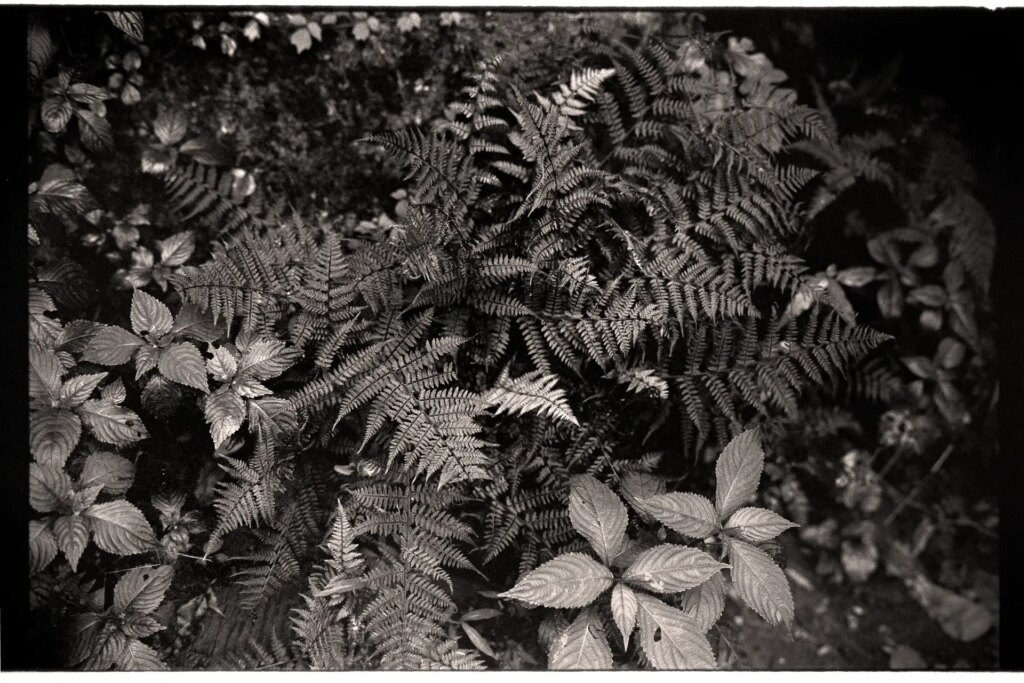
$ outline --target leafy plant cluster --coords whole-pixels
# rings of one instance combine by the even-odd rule
[[[165,201],[110,211],[90,191],[103,160],[84,138],[79,164],[66,127],[49,126],[43,112],[75,105],[76,77],[42,91],[40,148],[70,163],[47,163],[29,198],[34,271],[30,284],[31,481],[33,600],[42,624],[78,624],[62,666],[159,668],[187,646],[191,625],[167,634],[152,614],[175,587],[194,600],[213,582],[226,582],[253,616],[285,603],[291,617],[271,652],[258,643],[234,663],[316,668],[471,669],[527,663],[543,648],[552,668],[610,668],[621,653],[655,669],[714,668],[717,658],[708,638],[731,592],[771,624],[791,627],[795,609],[775,536],[796,524],[753,502],[762,473],[789,445],[774,433],[841,403],[843,392],[877,398],[890,335],[856,321],[863,302],[843,288],[879,286],[878,303],[905,296],[951,331],[928,364],[900,351],[907,367],[927,374],[917,393],[946,416],[970,338],[969,307],[948,289],[941,305],[919,291],[939,263],[927,254],[904,258],[896,244],[949,245],[950,264],[964,259],[960,219],[939,211],[934,231],[872,237],[870,253],[888,261],[815,273],[807,246],[854,176],[875,183],[889,167],[863,158],[822,101],[811,108],[751,41],[706,32],[695,18],[678,34],[655,35],[596,18],[570,39],[537,38],[547,53],[510,52],[479,62],[455,97],[441,85],[421,115],[391,119],[409,126],[362,139],[353,171],[371,176],[389,163],[406,171],[393,219],[363,221],[283,209],[296,195],[224,149],[238,123],[220,119],[216,136],[194,131],[215,120],[124,94],[143,57],[141,15],[111,12],[132,23],[101,100],[139,123],[130,166],[163,190]],[[460,55],[436,61],[440,68],[476,55],[455,34],[488,19],[484,14],[175,14],[156,34],[231,61],[273,39],[279,46],[245,64],[264,70],[278,58],[329,60],[330,49],[348,55],[339,73],[373,75],[370,60],[403,78],[399,55],[441,41]],[[351,81],[316,97],[327,109],[361,102]],[[514,646],[495,640],[510,623],[540,637]],[[162,484],[153,461],[172,457],[179,475]],[[717,451],[715,502],[689,491],[709,481]],[[95,584],[141,558],[109,592]],[[49,52],[35,70],[63,73]],[[101,280],[78,263],[86,257],[100,262]],[[30,54],[44,40],[39,26],[30,35]],[[547,607],[543,621],[517,603]],[[890,182],[900,202],[913,189]]]

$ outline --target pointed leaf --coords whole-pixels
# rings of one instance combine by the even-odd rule
[[[476,629],[469,624],[462,621],[459,625],[476,648],[480,651],[493,659],[498,659],[486,638]]]
[[[167,665],[162,662],[157,652],[149,646],[134,638],[127,640],[126,646],[120,650],[117,660],[117,669],[127,671],[162,671],[167,669]]]
[[[171,331],[173,324],[173,317],[168,307],[156,298],[136,288],[133,294],[130,316],[132,327],[137,334],[149,333],[154,336],[162,335]]]
[[[143,41],[143,29],[144,23],[141,13],[136,11],[104,11],[114,26],[139,43]]]
[[[35,411],[30,414],[30,451],[39,463],[51,465],[58,468],[62,468],[80,440],[82,427],[79,417],[69,410],[47,408],[43,410]]]
[[[58,551],[57,541],[48,524],[40,520],[30,520],[29,526],[30,573],[35,574],[45,569],[54,558]]]
[[[647,506],[647,500],[654,496],[659,495],[665,492],[665,483],[663,478],[644,472],[627,472],[621,479],[620,493],[629,505],[648,521],[652,518]]]
[[[280,375],[298,360],[299,355],[296,349],[288,347],[282,340],[258,340],[250,345],[243,355],[238,365],[238,374],[247,374],[259,380],[266,380]]]
[[[136,612],[147,614],[153,612],[163,600],[165,594],[171,583],[174,573],[172,567],[165,565],[154,567],[139,567],[131,570],[123,575],[114,588],[114,596],[113,607],[117,613],[122,614],[130,610]]]
[[[140,510],[124,499],[91,506],[84,514],[92,523],[96,545],[101,549],[119,555],[129,555],[145,552],[154,548],[157,542],[152,529]]]
[[[716,560],[708,554],[694,548],[671,544],[663,544],[649,549],[641,553],[634,562],[623,574],[623,579],[652,591],[662,593],[674,593],[693,588],[705,582],[726,566]]]
[[[32,508],[38,512],[43,513],[57,511],[70,501],[72,494],[72,484],[70,479],[63,469],[52,465],[41,465],[33,462],[29,467],[29,501]]]
[[[149,615],[136,612],[130,612],[121,619],[121,627],[123,632],[130,637],[137,638],[147,637],[164,629],[165,627]]]
[[[233,354],[227,349],[221,346],[211,347],[213,357],[207,361],[207,371],[212,375],[215,380],[222,382],[226,382],[231,380],[237,372],[237,362]]]
[[[746,604],[772,625],[791,624],[795,611],[791,590],[783,572],[763,551],[742,541],[732,540],[729,545],[732,579],[740,596]]]
[[[739,538],[750,543],[760,543],[772,539],[787,529],[800,526],[767,509],[755,507],[746,507],[738,510],[731,515],[725,525],[726,529],[732,532]]]
[[[612,585],[613,577],[609,570],[588,556],[580,553],[569,553],[555,558],[529,573],[510,590],[500,594],[499,597],[518,599],[531,604],[562,608],[587,606]]]
[[[153,124],[153,131],[164,146],[173,146],[183,140],[187,132],[188,123],[187,118],[183,112],[175,109],[176,110],[165,110],[160,112]]]
[[[612,668],[612,655],[600,617],[595,608],[589,608],[582,611],[557,639],[553,645],[549,657],[549,670],[607,670]]]
[[[725,519],[741,506],[755,496],[763,467],[764,457],[759,430],[755,428],[743,432],[731,440],[726,446],[716,463],[716,505],[720,518]]]
[[[706,637],[694,620],[678,609],[671,607],[652,597],[641,593],[637,595],[638,603],[638,622],[640,630],[640,644],[647,657],[655,668],[661,670],[704,669],[715,669],[714,653]]]
[[[53,351],[34,343],[29,345],[29,395],[34,398],[40,398],[49,403],[56,400],[59,396],[63,371],[59,359]]]
[[[66,515],[57,518],[54,522],[53,527],[54,536],[58,545],[67,558],[72,570],[77,572],[77,564],[88,543],[89,533],[89,524],[85,519],[77,515]]]
[[[78,109],[73,112],[78,117],[81,142],[90,150],[96,152],[103,152],[111,148],[114,143],[113,130],[107,119],[90,110],[84,109]]]
[[[636,625],[638,601],[634,592],[626,584],[618,583],[613,589],[611,597],[611,609],[614,620],[622,636],[624,649],[628,649],[629,638]]]
[[[686,591],[682,594],[679,606],[682,611],[692,617],[704,633],[709,631],[722,616],[725,603],[725,579],[720,572],[712,576],[709,580],[697,587]]]
[[[654,496],[644,501],[646,508],[653,517],[669,528],[689,538],[704,539],[717,533],[720,529],[718,514],[710,500],[697,494],[673,492]]]
[[[76,406],[80,404],[90,397],[101,381],[106,378],[108,373],[96,373],[98,374],[77,375],[66,380],[61,387],[59,397],[63,405],[70,407]]]
[[[102,442],[116,446],[124,446],[138,441],[148,437],[148,432],[138,415],[130,410],[104,399],[86,401],[79,409],[79,414],[87,427],[89,427],[95,437]]]
[[[570,483],[569,516],[573,527],[588,540],[600,558],[607,564],[623,549],[626,539],[625,532],[628,520],[626,508],[616,494],[590,474],[571,476]]]
[[[127,398],[126,390],[121,379],[119,378],[101,390],[101,397],[115,404],[121,404]]]
[[[206,375],[206,364],[200,351],[191,342],[177,342],[166,349],[160,354],[158,362],[158,369],[163,376],[182,385],[198,389],[204,393],[210,393]]]
[[[141,338],[122,328],[115,326],[103,326],[92,335],[83,354],[83,360],[109,366],[121,365],[130,361],[135,351],[146,343]]]
[[[191,231],[184,231],[175,234],[165,239],[158,242],[161,263],[166,266],[180,266],[187,262],[192,255],[195,247],[194,236]]]
[[[130,461],[113,453],[100,451],[90,454],[85,461],[79,483],[80,487],[100,486],[106,492],[113,495],[122,495],[130,488],[135,476],[135,465]]]
[[[207,398],[204,410],[204,414],[207,422],[210,426],[211,437],[215,448],[219,448],[224,442],[240,428],[246,417],[245,403],[243,399],[231,390],[229,386],[224,386],[213,393]]]
[[[183,304],[175,318],[171,333],[177,337],[185,337],[204,342],[211,342],[217,340],[221,335],[209,316],[191,304]]]

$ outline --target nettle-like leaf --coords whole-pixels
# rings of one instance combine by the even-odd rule
[[[571,522],[576,531],[586,538],[602,561],[607,564],[624,549],[627,540],[625,532],[628,520],[626,508],[616,494],[591,475],[574,475],[570,480],[569,514]]]
[[[29,502],[32,508],[38,512],[43,513],[53,512],[60,509],[70,501],[73,489],[72,481],[63,468],[55,465],[32,463],[29,467]]]
[[[126,500],[118,500],[92,506],[83,513],[90,521],[93,529],[95,542],[100,549],[119,555],[129,555],[141,553],[155,548],[157,540],[151,527],[140,510]]]
[[[554,670],[606,670],[612,668],[612,655],[601,620],[595,608],[588,608],[583,610],[571,624],[561,634],[553,645],[549,657],[549,669]]]
[[[791,626],[795,611],[793,600],[788,582],[783,572],[764,551],[739,540],[730,540],[728,544],[731,567],[732,580],[744,602],[770,624]]]
[[[694,548],[671,544],[663,544],[643,551],[623,574],[624,580],[652,591],[662,593],[674,593],[694,588],[702,584],[728,565],[722,564],[706,553]]]
[[[30,420],[30,451],[39,463],[63,467],[81,438],[82,424],[78,416],[70,410],[47,408],[31,412]]]
[[[118,405],[106,399],[93,399],[87,401],[80,406],[79,413],[83,421],[97,439],[105,443],[115,446],[125,446],[147,438],[149,434],[138,415],[131,410]]]
[[[691,493],[672,492],[654,496],[644,500],[645,509],[656,519],[669,528],[689,538],[700,539],[708,538],[721,530],[719,518],[714,506],[706,497]]]
[[[157,367],[163,376],[182,385],[198,389],[204,393],[210,393],[206,375],[206,364],[203,357],[198,348],[188,341],[174,343],[160,353]]]
[[[657,599],[641,593],[637,594],[638,604],[638,623],[640,631],[640,644],[647,657],[655,668],[663,670],[698,669],[715,669],[715,661],[713,651],[704,633],[692,618],[680,610],[669,606]]]
[[[626,584],[618,583],[613,589],[611,596],[611,608],[613,619],[621,634],[624,649],[628,648],[629,638],[636,625],[638,602],[636,595]]]
[[[118,613],[123,614],[130,611],[146,614],[153,612],[161,603],[173,577],[173,568],[165,565],[156,567],[139,567],[131,570],[122,577],[115,587],[114,592],[113,608]]]
[[[65,515],[57,518],[53,524],[53,533],[58,546],[67,558],[72,571],[77,571],[77,565],[88,543],[90,528],[89,521],[77,515]]]
[[[169,308],[156,298],[136,288],[133,294],[130,313],[131,325],[136,334],[148,334],[154,337],[169,333],[173,326],[173,316]]]
[[[699,586],[682,593],[679,608],[688,615],[692,617],[704,632],[709,631],[721,617],[724,611],[726,593],[725,592],[725,579],[721,573],[716,573],[710,579]]]
[[[50,527],[46,522],[39,520],[29,520],[29,559],[30,573],[35,574],[45,569],[56,556],[59,550],[56,539]]]
[[[755,507],[746,507],[738,510],[731,515],[725,524],[725,529],[744,541],[756,544],[772,539],[787,529],[800,526],[767,509]]]
[[[101,486],[104,492],[114,495],[122,495],[129,489],[134,480],[135,474],[135,465],[130,461],[116,454],[102,451],[90,454],[86,459],[79,482],[80,487]]]
[[[725,519],[755,496],[764,464],[764,455],[759,431],[755,428],[741,433],[728,443],[716,463],[716,508],[721,518]]]
[[[649,499],[664,493],[666,486],[663,478],[647,472],[628,472],[621,478],[620,489],[623,498],[641,517],[650,522],[654,519],[648,504]]]
[[[246,407],[244,399],[236,393],[228,386],[224,386],[214,392],[207,398],[204,408],[205,419],[210,426],[211,437],[215,448],[219,448],[227,439],[240,429],[246,418]]]
[[[136,335],[118,326],[104,325],[92,335],[83,353],[83,360],[103,365],[112,366],[122,365],[130,361],[134,353],[141,347],[145,346],[145,341]]]
[[[499,597],[512,598],[534,605],[559,608],[582,607],[588,605],[612,585],[614,577],[608,569],[588,556],[580,553],[569,553],[557,557],[534,570],[521,579],[513,588],[499,595]]]

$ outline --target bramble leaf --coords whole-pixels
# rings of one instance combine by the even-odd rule
[[[570,481],[569,515],[573,527],[588,540],[602,561],[607,565],[623,548],[626,541],[627,511],[620,499],[606,486],[591,475],[583,474],[573,476]]]
[[[569,553],[557,557],[534,570],[521,579],[513,588],[499,595],[499,597],[518,599],[531,604],[562,608],[587,606],[612,585],[613,576],[609,570],[588,556],[580,553]]]

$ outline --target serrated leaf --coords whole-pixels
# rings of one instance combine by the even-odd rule
[[[135,357],[135,362],[136,370],[135,379],[138,380],[157,367],[162,350],[157,346],[148,344],[138,348]]]
[[[62,404],[68,407],[73,407],[82,403],[91,396],[102,380],[106,378],[108,373],[99,373],[95,374],[77,375],[68,379],[62,384],[59,395],[60,400]]]
[[[653,517],[669,528],[689,538],[703,539],[713,535],[720,530],[720,522],[714,506],[706,497],[691,493],[672,492],[651,497],[644,501],[645,507]]]
[[[642,516],[648,520],[652,518],[645,502],[651,497],[662,494],[665,490],[665,483],[663,478],[644,472],[628,472],[622,476],[620,491],[624,499]]]
[[[130,611],[146,614],[153,612],[163,600],[165,594],[171,583],[174,573],[172,567],[165,565],[154,567],[140,567],[130,570],[119,580],[114,589],[113,605],[115,612],[121,614]]]
[[[124,633],[130,637],[135,638],[140,638],[147,637],[164,629],[164,626],[151,616],[135,612],[131,612],[123,616],[121,623],[121,628]]]
[[[94,152],[103,152],[113,147],[114,141],[112,128],[109,122],[104,118],[92,111],[78,108],[74,113],[78,118],[81,141],[88,149]]]
[[[213,357],[207,361],[207,371],[212,375],[215,380],[222,382],[228,382],[233,378],[237,371],[237,361],[234,355],[226,348],[221,346],[211,348]]]
[[[44,99],[40,108],[40,117],[47,131],[51,133],[57,134],[64,130],[73,115],[74,109],[71,101],[66,96],[60,95],[53,95]]]
[[[739,538],[745,541],[756,544],[772,539],[787,529],[800,526],[767,509],[755,507],[746,507],[738,510],[731,515],[725,525],[726,529],[731,531]]]
[[[162,671],[167,669],[167,665],[162,662],[157,652],[149,646],[132,637],[120,651],[116,661],[117,669],[127,671]]]
[[[158,369],[163,376],[182,385],[198,389],[204,393],[210,393],[206,375],[206,364],[199,350],[189,342],[178,342],[163,350],[159,357],[158,364]]]
[[[673,593],[691,589],[705,582],[727,565],[723,565],[708,554],[694,548],[672,544],[662,544],[642,552],[622,576],[624,580],[658,593]]]
[[[296,349],[288,347],[282,340],[258,340],[249,345],[238,364],[238,374],[246,374],[259,380],[265,380],[278,376],[294,364],[299,355]]]
[[[119,377],[101,390],[101,397],[115,404],[120,404],[127,398],[126,390],[121,379]]]
[[[35,574],[46,568],[58,553],[57,541],[48,524],[39,520],[29,520],[29,541],[30,573]]]
[[[173,317],[169,308],[156,298],[136,288],[133,294],[130,318],[133,329],[138,334],[148,333],[154,336],[162,335],[171,331],[173,324]]]
[[[599,616],[594,608],[589,608],[582,611],[570,625],[557,638],[549,654],[549,670],[607,670],[612,668],[612,654]]]
[[[665,604],[656,598],[641,593],[636,595],[638,600],[638,623],[640,631],[640,644],[648,659],[655,668],[660,670],[715,669],[715,661],[713,651],[706,637],[694,620],[681,611]]]
[[[62,468],[80,440],[82,427],[79,417],[69,410],[47,408],[30,413],[30,450],[37,461],[41,464]]]
[[[265,436],[277,436],[294,432],[298,429],[298,415],[292,403],[287,399],[276,397],[265,397],[248,401],[248,417],[250,428]]]
[[[183,304],[180,309],[175,319],[171,333],[177,337],[186,337],[203,342],[211,342],[216,340],[220,337],[220,333],[209,316],[191,304]]]
[[[732,580],[744,602],[769,623],[773,625],[783,624],[791,625],[795,611],[791,590],[783,572],[763,551],[742,541],[734,540],[729,543],[729,552]]]
[[[611,596],[611,609],[613,618],[622,636],[624,649],[628,648],[630,636],[636,625],[638,601],[634,592],[626,584],[618,583],[613,589]]]
[[[195,247],[194,236],[191,231],[184,231],[175,234],[165,239],[158,242],[161,263],[166,266],[180,266],[187,262],[192,255]]]
[[[721,572],[712,576],[709,580],[697,587],[686,591],[682,593],[679,608],[685,613],[692,617],[704,632],[709,631],[722,616],[725,603],[725,580]]]
[[[72,570],[77,572],[77,564],[88,543],[89,533],[89,522],[77,515],[65,515],[57,518],[53,525],[53,532],[58,546],[67,558]]]
[[[211,437],[215,448],[219,448],[224,442],[240,428],[245,419],[246,413],[244,400],[232,391],[229,386],[224,386],[213,393],[207,398],[204,410],[204,414],[207,422],[210,426]]]
[[[111,93],[103,88],[87,83],[75,83],[70,86],[68,90],[68,95],[74,100],[83,104],[91,104],[101,102],[112,97]]]
[[[587,606],[612,585],[613,576],[609,570],[588,556],[580,553],[569,553],[557,557],[534,570],[521,579],[513,588],[498,595],[502,597],[521,600],[530,604],[562,608]]]
[[[111,502],[95,505],[85,511],[84,515],[91,520],[96,544],[100,549],[119,555],[130,555],[145,552],[154,548],[157,542],[154,532],[140,510],[126,500],[117,500]]]
[[[134,480],[135,474],[135,467],[132,462],[114,453],[100,451],[90,454],[86,459],[79,482],[80,487],[100,486],[106,492],[113,495],[120,495],[125,493],[130,487]]]
[[[59,360],[54,352],[38,344],[29,344],[29,397],[43,399],[49,404],[57,400],[59,396],[63,371]]]
[[[92,335],[83,354],[84,361],[110,366],[122,365],[130,361],[134,352],[146,343],[134,334],[120,327],[114,326],[103,326]]]
[[[97,439],[105,443],[116,446],[124,446],[138,441],[148,437],[148,432],[139,417],[135,412],[104,399],[85,401],[78,410],[83,421]]]
[[[163,145],[168,146],[175,145],[183,140],[187,132],[188,122],[186,115],[181,110],[164,110],[159,113],[153,124],[153,131]]]
[[[136,11],[104,11],[114,26],[133,39],[138,42],[142,42],[143,38],[143,31],[144,23],[141,13]]]
[[[63,469],[49,465],[31,463],[29,467],[29,501],[32,508],[38,512],[43,513],[57,511],[70,501],[72,494],[72,484],[70,479]]]
[[[741,506],[752,499],[756,494],[764,462],[764,457],[759,430],[755,428],[742,432],[729,442],[718,459],[716,466],[716,508],[721,519],[725,519]]]
[[[241,376],[235,380],[232,386],[234,391],[244,398],[256,398],[270,395],[274,392],[250,376]]]
[[[625,532],[628,520],[626,508],[616,494],[591,475],[583,474],[570,477],[569,517],[573,527],[588,541],[605,564],[609,564],[612,558],[622,550],[626,539]]]

